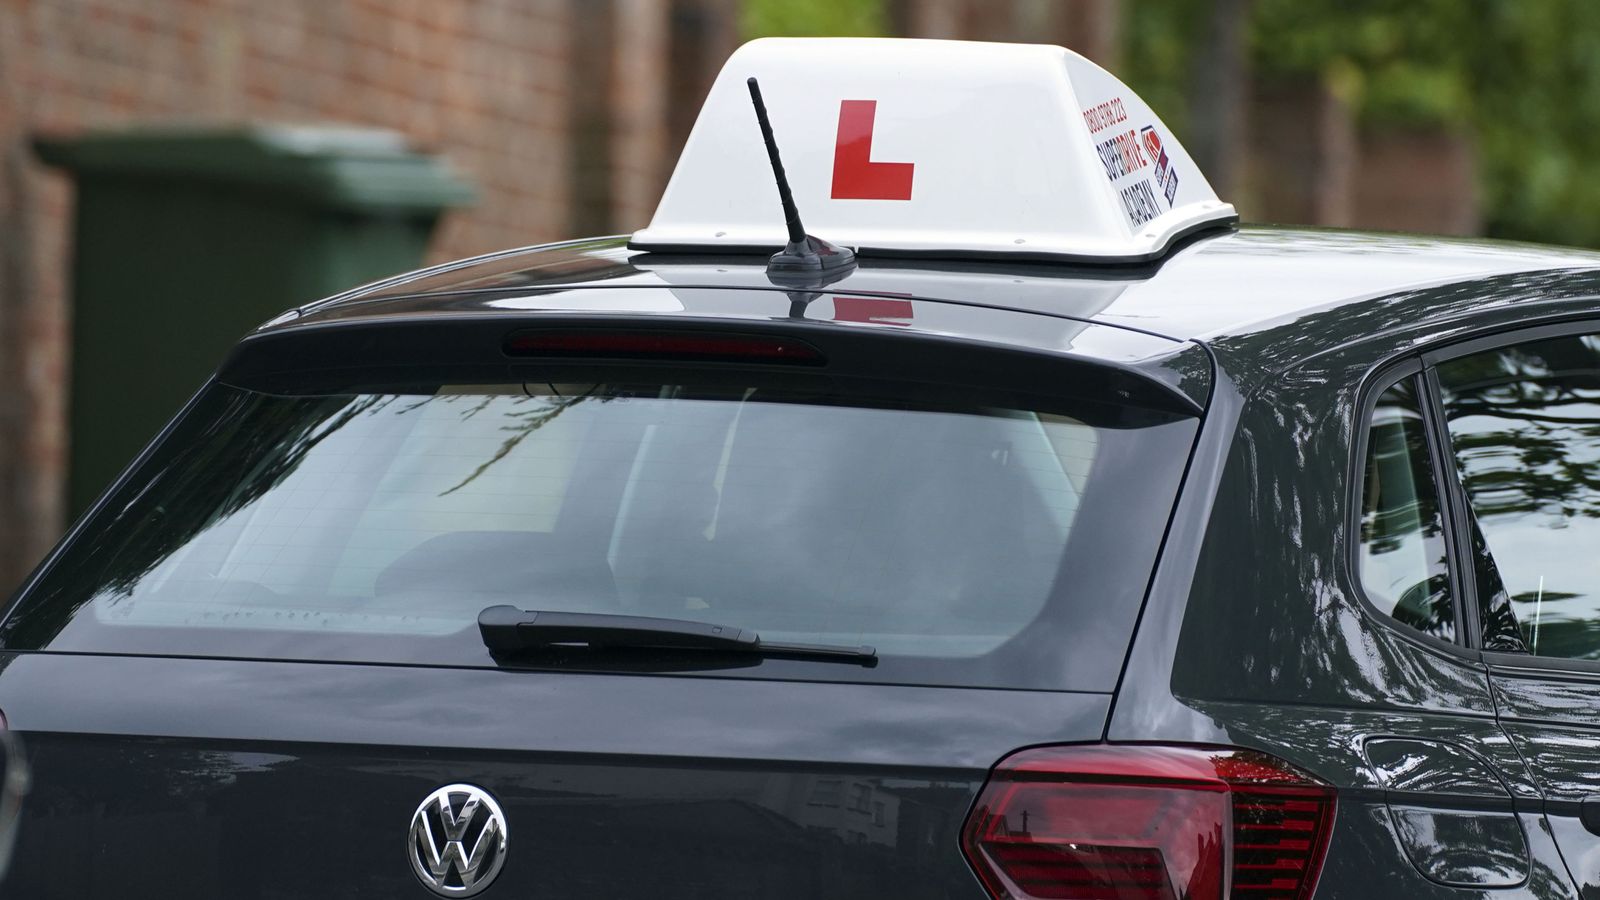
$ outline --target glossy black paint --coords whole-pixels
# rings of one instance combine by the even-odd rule
[[[513,856],[492,896],[615,896],[641,890],[663,897],[983,896],[954,847],[966,810],[993,762],[1017,745],[1098,738],[1110,698],[1103,695],[456,669],[51,654],[0,655],[0,706],[29,738],[39,786],[26,812],[9,889],[31,898],[81,898],[115,894],[121,885],[161,883],[169,896],[268,898],[307,896],[426,897],[404,863],[401,845],[415,805],[437,785],[467,778],[496,794],[510,821]],[[193,855],[193,865],[173,866],[174,843]]]
[[[1546,811],[1570,869],[1585,898],[1600,896],[1600,834],[1585,825],[1584,808],[1587,802],[1593,818],[1592,800],[1600,795],[1600,673],[1554,669],[1534,663],[1531,658],[1506,654],[1486,654],[1491,660],[1490,675],[1505,729],[1527,763],[1546,799]]]
[[[1256,747],[1295,761],[1344,788],[1342,820],[1354,806],[1374,839],[1411,852],[1379,853],[1352,829],[1336,832],[1321,887],[1327,895],[1460,896],[1480,889],[1447,887],[1432,880],[1453,864],[1446,847],[1418,848],[1416,830],[1379,800],[1381,783],[1361,754],[1366,740],[1381,737],[1448,742],[1472,748],[1504,784],[1528,847],[1528,879],[1496,893],[1571,897],[1575,888],[1555,839],[1569,821],[1545,809],[1537,763],[1501,724],[1487,669],[1477,654],[1405,633],[1360,598],[1351,567],[1351,520],[1362,399],[1380,370],[1437,345],[1530,322],[1591,314],[1600,283],[1591,272],[1537,272],[1408,291],[1297,316],[1206,342],[1218,359],[1219,380],[1190,475],[1211,479],[1212,491],[1185,492],[1143,617],[1107,735],[1115,739],[1216,741]],[[1434,791],[1425,810],[1471,809],[1477,822],[1505,815],[1504,800]],[[1503,881],[1514,866],[1499,875],[1480,870],[1476,877]],[[1600,768],[1569,756],[1572,765],[1599,774]]]
[[[531,327],[648,327],[665,330],[782,333],[818,344],[831,370],[855,371],[893,355],[909,356],[901,364],[935,365],[954,381],[1011,377],[1035,386],[1059,383],[1054,377],[1011,371],[1019,365],[1092,359],[1098,369],[1162,385],[1193,409],[1202,405],[1209,388],[1209,369],[1196,345],[1140,331],[1090,322],[1061,315],[917,298],[909,294],[884,296],[833,291],[799,293],[733,284],[709,287],[680,287],[672,285],[553,288],[509,296],[498,292],[419,296],[333,305],[262,329],[235,348],[218,373],[222,379],[244,383],[285,372],[336,371],[404,358],[409,366],[478,365],[488,374],[511,363],[498,351],[510,330]],[[1008,354],[1007,358],[984,365],[985,354]]]
[[[207,864],[182,874],[169,896],[422,896],[398,849],[410,808],[440,782],[472,777],[498,793],[530,850],[512,860],[493,896],[607,895],[648,887],[662,896],[983,896],[956,849],[956,830],[989,765],[1022,745],[1095,740],[1226,743],[1272,752],[1339,787],[1339,817],[1318,896],[1567,898],[1600,892],[1600,845],[1583,842],[1581,798],[1600,792],[1596,679],[1491,669],[1477,653],[1404,633],[1362,600],[1351,571],[1350,522],[1362,404],[1375,373],[1439,345],[1530,323],[1595,315],[1600,256],[1566,251],[1342,234],[1249,230],[1194,241],[1161,265],[1110,272],[1062,266],[871,261],[801,309],[821,327],[908,331],[1121,363],[1175,386],[1207,408],[1180,500],[1113,695],[561,673],[37,653],[0,655],[0,706],[29,740],[41,789],[24,822],[13,888],[27,896],[92,897],[171,873],[142,835],[186,836],[207,849]],[[390,280],[279,317],[261,337],[342,323],[585,314],[710,319],[788,316],[794,299],[763,280],[759,259],[674,258],[632,253],[611,239],[485,257]],[[859,837],[846,810],[817,813],[808,801],[818,779],[834,778],[910,808],[919,826]],[[332,821],[349,823],[350,853],[306,863]],[[715,881],[685,858],[736,867]],[[1448,837],[1486,850],[1466,859]]]
[[[490,379],[528,368],[572,362],[569,358],[510,356],[502,350],[509,335],[533,328],[588,331],[646,328],[684,334],[783,336],[813,344],[824,360],[815,367],[840,376],[884,376],[885,371],[954,384],[1008,383],[1043,391],[1073,379],[1119,380],[1135,401],[1198,413],[1208,386],[1209,374],[1195,345],[1104,326],[1051,317],[913,300],[896,301],[894,320],[861,322],[841,318],[854,298],[832,298],[791,314],[789,302],[765,292],[718,289],[697,291],[607,291],[603,298],[614,308],[596,312],[582,309],[594,297],[581,291],[556,292],[515,310],[455,310],[391,311],[382,317],[299,323],[250,336],[232,352],[218,373],[219,380],[244,386],[293,391],[307,378],[325,386],[333,375],[359,380],[388,372],[393,378],[442,368]],[[647,306],[666,297],[674,309],[650,311]],[[1043,367],[1076,368],[1077,372],[1049,372]]]
[[[828,294],[895,299],[916,298],[1086,320],[1183,339],[1272,332],[1308,313],[1348,306],[1367,307],[1372,299],[1421,286],[1465,282],[1501,274],[1590,267],[1600,264],[1600,253],[1504,243],[1347,232],[1246,228],[1193,239],[1156,265],[1122,267],[928,261],[862,258],[856,271],[827,288]],[[763,256],[681,256],[630,251],[618,236],[508,251],[397,276],[304,307],[292,314],[307,322],[382,314],[388,310],[437,304],[448,297],[469,306],[569,287],[741,288],[785,292],[766,277]]]
[[[1414,866],[1432,881],[1449,886],[1501,888],[1519,885],[1529,877],[1528,848],[1509,792],[1489,764],[1458,742],[1378,737],[1365,741],[1365,755],[1382,783],[1393,821]]]

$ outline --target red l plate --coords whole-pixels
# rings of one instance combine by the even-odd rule
[[[876,107],[876,100],[841,100],[836,143],[831,198],[839,199],[909,200],[911,196],[914,164],[903,162],[875,162],[870,159]]]

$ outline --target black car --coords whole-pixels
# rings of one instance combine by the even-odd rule
[[[806,237],[778,256],[608,237],[495,254],[395,278],[297,309],[253,332],[23,586],[0,622],[0,709],[26,744],[34,775],[4,896],[30,898],[582,897],[869,898],[1578,898],[1600,893],[1600,254],[1482,242],[1236,227],[1221,221],[1167,235],[1147,258],[1113,261],[965,252],[847,252]],[[1156,141],[1163,178],[1191,164],[1171,138]],[[1123,112],[1109,101],[1084,108],[1091,128]]]

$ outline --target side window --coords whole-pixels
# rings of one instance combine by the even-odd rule
[[[1427,440],[1413,379],[1407,379],[1386,390],[1378,399],[1369,424],[1360,522],[1359,576],[1366,595],[1373,604],[1403,624],[1444,640],[1454,641],[1456,633],[1454,604],[1450,593],[1444,526]]]
[[[1600,335],[1575,335],[1524,343],[1441,363],[1438,373],[1455,462],[1486,553],[1480,553],[1478,580],[1485,610],[1485,647],[1496,650],[1495,629],[1510,632],[1499,644],[1521,642],[1527,650],[1541,656],[1600,659]],[[1484,562],[1492,567],[1485,586]]]

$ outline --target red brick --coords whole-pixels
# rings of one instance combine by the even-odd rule
[[[391,127],[444,153],[486,187],[479,207],[446,216],[429,257],[439,259],[565,237],[568,47],[571,0],[524,0],[480,5],[472,0],[288,0],[254,4],[240,0],[41,0],[0,6],[0,157],[29,159],[24,143],[33,132],[172,118],[334,120]],[[23,242],[29,263],[18,276],[0,275],[0,376],[24,388],[0,398],[0,591],[7,589],[57,536],[61,523],[68,309],[71,187],[62,176],[29,163],[18,194],[0,180],[0,241]]]
[[[1471,138],[1444,128],[1411,127],[1369,131],[1361,136],[1360,153],[1361,176],[1354,196],[1355,218],[1364,227],[1386,230],[1462,235],[1480,234],[1483,226],[1477,187],[1477,162]]]

